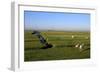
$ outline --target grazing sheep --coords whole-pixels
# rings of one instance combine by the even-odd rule
[[[79,47],[79,44],[76,44],[75,46],[76,48]]]
[[[84,44],[82,44],[79,46],[79,50],[82,51]]]
[[[73,38],[74,38],[73,34],[72,37]]]

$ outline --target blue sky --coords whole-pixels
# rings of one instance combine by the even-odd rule
[[[69,13],[55,12],[40,12],[28,11],[24,11],[24,25],[25,23],[24,27],[25,25],[25,30],[62,30],[66,31],[64,30],[69,31],[89,31],[90,29],[90,14],[84,13]]]

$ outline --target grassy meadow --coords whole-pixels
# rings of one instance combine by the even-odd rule
[[[38,38],[34,35],[32,35],[32,31],[26,31],[25,29],[24,34],[24,61],[37,61],[52,60],[60,60],[75,59],[85,59],[90,58],[90,33],[88,32],[76,32],[60,31],[41,31],[41,35],[50,43],[54,45],[53,46],[52,48],[45,49],[41,49],[42,45],[43,46],[40,42]],[[79,47],[74,47],[78,44],[84,44],[84,45],[80,51]]]

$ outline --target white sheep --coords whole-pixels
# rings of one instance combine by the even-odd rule
[[[79,50],[82,51],[84,44],[82,44],[79,46]]]
[[[76,48],[79,47],[79,43],[75,45]]]
[[[72,37],[73,38],[74,38],[73,34]]]

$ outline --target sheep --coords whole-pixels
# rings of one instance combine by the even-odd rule
[[[76,48],[80,47],[79,46],[79,43],[75,45]]]
[[[73,38],[74,38],[73,34],[72,37]]]
[[[80,53],[82,51],[84,44],[84,43],[80,45],[79,47]]]

